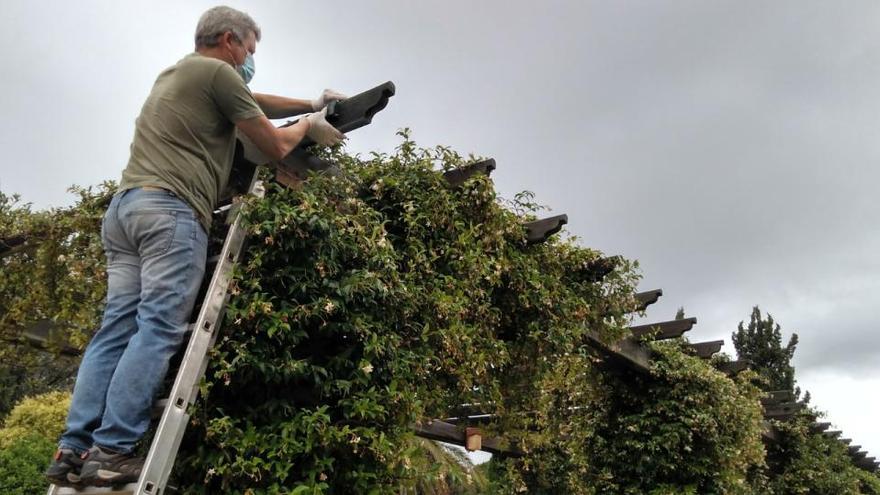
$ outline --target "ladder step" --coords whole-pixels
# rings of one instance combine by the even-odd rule
[[[161,416],[169,401],[169,398],[163,398],[156,401],[153,406],[151,412],[151,418],[157,418]]]
[[[116,495],[133,495],[137,486],[136,482],[118,487],[85,487],[79,490],[69,487],[58,487],[55,492],[56,495],[72,495],[93,494]]]
[[[229,211],[233,205],[232,199],[231,197],[220,201],[217,207],[212,211],[213,215],[218,215]]]

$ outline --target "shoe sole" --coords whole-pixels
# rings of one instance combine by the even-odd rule
[[[112,471],[102,470],[98,469],[94,477],[81,481],[91,486],[102,487],[109,487],[123,485],[130,483],[136,483],[138,480],[138,476],[132,477],[132,475],[128,475]]]
[[[62,487],[77,488],[77,489],[82,487],[81,479],[76,475],[72,473],[67,473],[64,478],[49,476],[45,476],[49,481],[56,486]]]

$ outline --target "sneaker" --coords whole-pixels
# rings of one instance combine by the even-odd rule
[[[82,456],[84,463],[80,472],[80,480],[82,484],[92,486],[114,486],[138,481],[143,465],[143,459],[136,456],[132,453],[116,453],[109,450],[94,446]]]
[[[54,484],[67,487],[80,485],[80,471],[84,462],[78,454],[74,450],[66,448],[59,448],[53,456],[53,461],[43,474]]]

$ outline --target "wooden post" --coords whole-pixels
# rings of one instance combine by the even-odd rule
[[[465,448],[469,451],[477,451],[482,449],[482,441],[480,429],[472,427],[466,427],[466,442]]]

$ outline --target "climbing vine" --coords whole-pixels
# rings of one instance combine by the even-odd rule
[[[600,282],[591,277],[590,267],[602,254],[566,240],[527,246],[523,224],[535,207],[523,195],[515,205],[523,215],[501,205],[487,176],[475,176],[459,187],[451,187],[438,172],[461,166],[465,159],[447,148],[421,149],[405,136],[394,155],[374,155],[367,159],[336,153],[331,157],[344,170],[340,176],[315,176],[297,190],[274,186],[264,200],[252,202],[245,211],[252,238],[246,260],[236,275],[234,299],[227,312],[226,329],[215,352],[204,389],[206,399],[195,416],[198,427],[190,430],[183,466],[211,466],[206,476],[187,478],[193,491],[250,489],[257,493],[275,493],[283,486],[302,486],[319,493],[396,493],[401,483],[415,483],[422,475],[413,462],[415,453],[408,449],[414,423],[479,411],[499,418],[486,429],[504,434],[512,448],[529,451],[551,440],[552,431],[569,430],[581,420],[578,414],[558,414],[557,408],[576,404],[585,382],[579,378],[590,370],[595,356],[585,342],[588,331],[612,340],[623,335],[637,277],[631,264],[624,261]],[[200,472],[184,467],[180,473]]]
[[[83,349],[95,330],[100,317],[106,290],[104,259],[100,237],[101,218],[115,186],[109,182],[93,188],[72,187],[70,191],[78,198],[72,206],[36,212],[17,197],[0,193],[0,314],[0,418],[22,397],[71,386],[78,359],[57,353],[65,348],[72,350]],[[34,349],[25,334],[34,331],[47,338],[46,345],[51,354]]]
[[[315,494],[420,493],[437,484],[470,493],[670,494],[687,493],[877,493],[877,478],[845,464],[840,450],[796,425],[782,425],[784,441],[766,452],[761,443],[760,393],[750,372],[731,379],[689,353],[682,340],[650,345],[653,365],[650,376],[607,365],[592,341],[614,342],[627,334],[639,275],[636,263],[583,247],[584,241],[558,235],[541,244],[528,244],[524,223],[535,219],[541,208],[529,192],[505,201],[496,196],[491,179],[479,173],[454,187],[441,174],[476,160],[444,147],[420,148],[405,130],[394,153],[353,156],[334,148],[323,155],[339,164],[339,175],[315,175],[295,189],[272,183],[265,198],[247,200],[242,209],[249,234],[248,249],[235,272],[230,303],[172,477],[184,493]],[[23,330],[39,320],[54,324],[49,350],[82,349],[97,326],[106,287],[99,222],[114,186],[109,183],[93,189],[74,189],[79,201],[73,207],[35,212],[14,197],[0,195],[0,239],[28,238],[0,255],[0,334],[10,344],[3,348],[5,371],[14,354],[48,362],[51,355],[24,345]],[[491,416],[482,431],[518,455],[498,456],[474,475],[430,460],[431,447],[413,437],[413,424],[477,413]],[[58,369],[69,381],[76,360]]]

